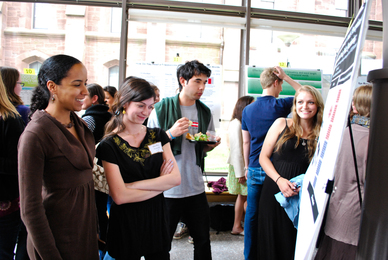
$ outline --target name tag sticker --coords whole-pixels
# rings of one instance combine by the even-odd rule
[[[150,145],[148,147],[151,153],[151,155],[158,153],[163,152],[163,151],[162,147],[161,142],[157,142],[157,143]]]

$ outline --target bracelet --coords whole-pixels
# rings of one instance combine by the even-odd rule
[[[244,171],[248,170],[248,167],[244,167]]]
[[[169,128],[168,132],[171,138],[171,140],[174,140],[175,138],[171,133]]]
[[[276,179],[275,183],[277,183],[277,181],[282,177],[280,176]]]

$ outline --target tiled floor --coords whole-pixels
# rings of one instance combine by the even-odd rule
[[[212,260],[244,260],[243,253],[244,237],[242,236],[231,235],[229,231],[220,232],[219,234],[216,234],[216,231],[210,231],[211,246],[212,252]],[[177,240],[173,240],[172,246],[172,250],[170,252],[170,256],[171,260],[189,260],[193,259],[193,244],[188,243],[188,236],[185,236],[181,239]]]

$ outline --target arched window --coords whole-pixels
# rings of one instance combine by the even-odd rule
[[[38,74],[42,64],[41,62],[36,61],[34,62],[29,64],[29,68],[34,69],[37,76],[37,74]]]
[[[112,86],[116,87],[118,90],[119,80],[119,66],[114,66],[110,68],[109,69],[109,77],[108,82],[109,80],[109,85]]]

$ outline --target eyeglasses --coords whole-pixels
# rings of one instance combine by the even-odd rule
[[[25,84],[22,82],[18,82],[16,83],[21,85],[22,88]]]

